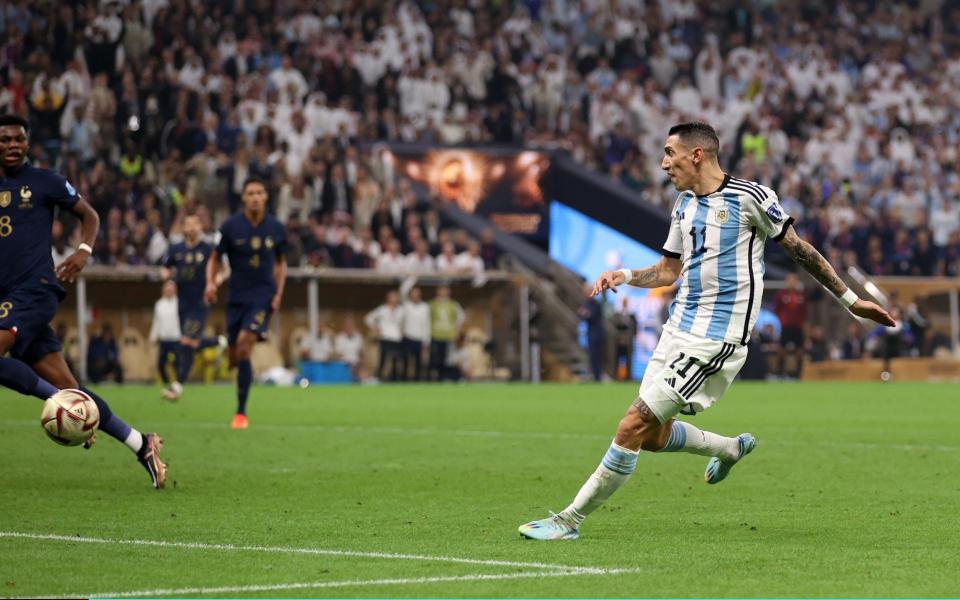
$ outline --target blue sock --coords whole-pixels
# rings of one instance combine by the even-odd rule
[[[671,427],[670,435],[665,445],[660,451],[663,452],[673,452],[678,451],[684,448],[686,441],[686,430],[681,421],[674,420]]]
[[[616,473],[627,476],[631,475],[635,470],[638,458],[638,453],[619,446],[613,442],[605,454],[600,464],[607,469]]]
[[[195,348],[188,346],[182,344],[179,349],[177,376],[177,380],[182,383],[186,382],[192,369],[195,353]]]
[[[80,389],[90,395],[98,407],[100,414],[100,418],[99,429],[126,445],[135,453],[139,451],[142,445],[142,435],[113,413],[108,404],[97,394],[88,388],[82,386]]]
[[[21,394],[33,396],[45,400],[56,393],[58,389],[45,380],[39,377],[28,365],[17,359],[9,357],[0,358],[0,384]]]
[[[251,361],[248,359],[237,362],[237,381],[238,391],[237,389],[238,404],[237,413],[246,415],[246,406],[253,375]]]

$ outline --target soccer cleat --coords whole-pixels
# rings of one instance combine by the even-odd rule
[[[248,429],[248,420],[247,416],[243,414],[237,413],[233,418],[230,426],[234,429]]]
[[[528,539],[541,540],[574,540],[579,538],[579,528],[562,516],[551,512],[551,516],[540,520],[530,522],[520,526],[518,529],[521,536]]]
[[[757,444],[755,437],[749,433],[742,433],[737,437],[739,448],[739,454],[736,460],[730,461],[724,461],[716,457],[711,458],[708,462],[705,472],[705,481],[709,484],[715,484],[720,482],[725,479],[734,465],[741,460],[755,448]]]
[[[163,445],[163,440],[158,434],[152,433],[147,433],[143,435],[143,444],[141,448],[137,453],[137,459],[140,464],[144,466],[151,478],[153,487],[156,489],[164,488],[166,479],[166,466],[160,459],[159,452]]]

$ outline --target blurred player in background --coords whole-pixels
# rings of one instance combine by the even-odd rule
[[[172,280],[168,280],[163,283],[162,297],[156,301],[150,333],[149,340],[158,344],[157,361],[158,372],[165,387],[163,397],[174,401],[180,396],[167,394],[171,391],[171,383],[169,375],[170,358],[172,357],[176,369],[181,334],[178,294],[177,286]]]
[[[60,342],[50,325],[66,292],[57,280],[73,282],[85,266],[97,236],[100,220],[96,212],[63,177],[49,170],[36,168],[26,162],[29,146],[27,121],[15,115],[2,115],[0,119],[0,251],[4,257],[0,266],[0,384],[24,394],[46,399],[61,389],[81,389],[93,398],[100,412],[99,429],[126,445],[149,474],[154,488],[165,487],[166,466],[160,459],[161,437],[154,433],[142,434],[119,418],[99,395],[80,386],[66,364]],[[51,252],[52,223],[56,206],[70,211],[79,217],[83,243],[55,271]],[[95,440],[95,436],[84,445],[89,448]]]
[[[725,174],[718,163],[719,141],[713,127],[703,123],[684,123],[671,128],[665,143],[662,167],[680,193],[672,212],[671,227],[658,264],[639,270],[606,271],[599,276],[590,292],[593,297],[624,284],[650,288],[672,285],[680,275],[684,278],[659,342],[645,372],[638,395],[621,420],[614,439],[598,467],[565,511],[519,526],[523,537],[541,540],[578,539],[580,524],[626,482],[636,467],[639,451],[682,451],[710,457],[705,472],[706,483],[715,484],[725,479],[733,467],[756,447],[756,440],[750,432],[727,438],[676,419],[677,414],[693,415],[708,408],[724,394],[745,361],[750,334],[758,315],[763,288],[763,247],[768,236],[779,242],[788,254],[857,316],[891,327],[896,321],[880,306],[858,298],[838,277],[833,267],[791,227],[793,220],[783,210],[771,188]]]
[[[187,382],[194,360],[194,356],[200,345],[209,311],[204,299],[206,284],[206,267],[213,250],[212,246],[201,239],[203,231],[200,217],[196,214],[189,214],[184,219],[183,227],[184,241],[171,246],[164,262],[163,278],[175,277],[177,285],[181,336],[176,359],[176,379],[163,391],[163,396],[172,401],[177,400],[182,393],[182,383]]]
[[[209,305],[215,303],[219,284],[217,275],[220,270],[222,257],[228,258],[231,271],[228,296],[227,321],[230,363],[237,367],[237,410],[231,425],[235,429],[247,429],[246,407],[253,376],[250,357],[255,344],[266,337],[271,314],[280,308],[287,272],[287,236],[285,226],[266,212],[267,190],[263,181],[249,178],[242,186],[241,198],[243,211],[225,220],[220,229],[221,237],[207,264],[204,300]]]

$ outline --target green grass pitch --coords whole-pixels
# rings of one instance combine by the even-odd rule
[[[189,596],[470,597],[957,596],[960,592],[960,530],[956,522],[960,482],[960,396],[956,385],[880,384],[736,384],[716,407],[692,419],[698,426],[729,435],[752,430],[760,440],[757,450],[716,487],[702,482],[706,458],[685,454],[641,455],[634,478],[584,524],[580,541],[545,543],[520,540],[516,526],[565,506],[602,457],[619,418],[634,396],[634,385],[468,385],[280,388],[253,388],[249,431],[230,431],[233,388],[191,386],[177,405],[162,403],[155,387],[102,387],[115,411],[137,427],[164,434],[169,488],[156,493],[128,450],[104,435],[91,451],[57,446],[46,439],[38,423],[40,402],[8,391],[0,392],[0,596],[72,595]]]

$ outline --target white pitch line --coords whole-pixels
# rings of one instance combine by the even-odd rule
[[[317,548],[256,546],[246,546],[227,544],[216,544],[193,542],[179,542],[156,540],[134,540],[95,538],[74,536],[5,531],[0,531],[0,538],[13,538],[52,541],[116,545],[127,545],[210,550],[300,554],[402,560],[411,560],[429,562],[446,562],[464,564],[544,569],[590,573],[604,570],[598,567],[588,567],[530,562],[463,558],[459,557],[342,550]]]
[[[114,598],[165,597],[171,596],[234,593],[250,593],[257,592],[371,586],[402,585],[440,583],[471,581],[487,581],[550,577],[567,577],[589,575],[610,575],[641,572],[639,568],[614,568],[612,569],[596,569],[590,572],[579,570],[552,572],[536,572],[501,574],[473,574],[457,576],[444,576],[366,580],[324,581],[278,584],[247,585],[212,587],[176,588],[88,594],[76,594],[64,596],[46,596],[50,598],[91,597]]]

